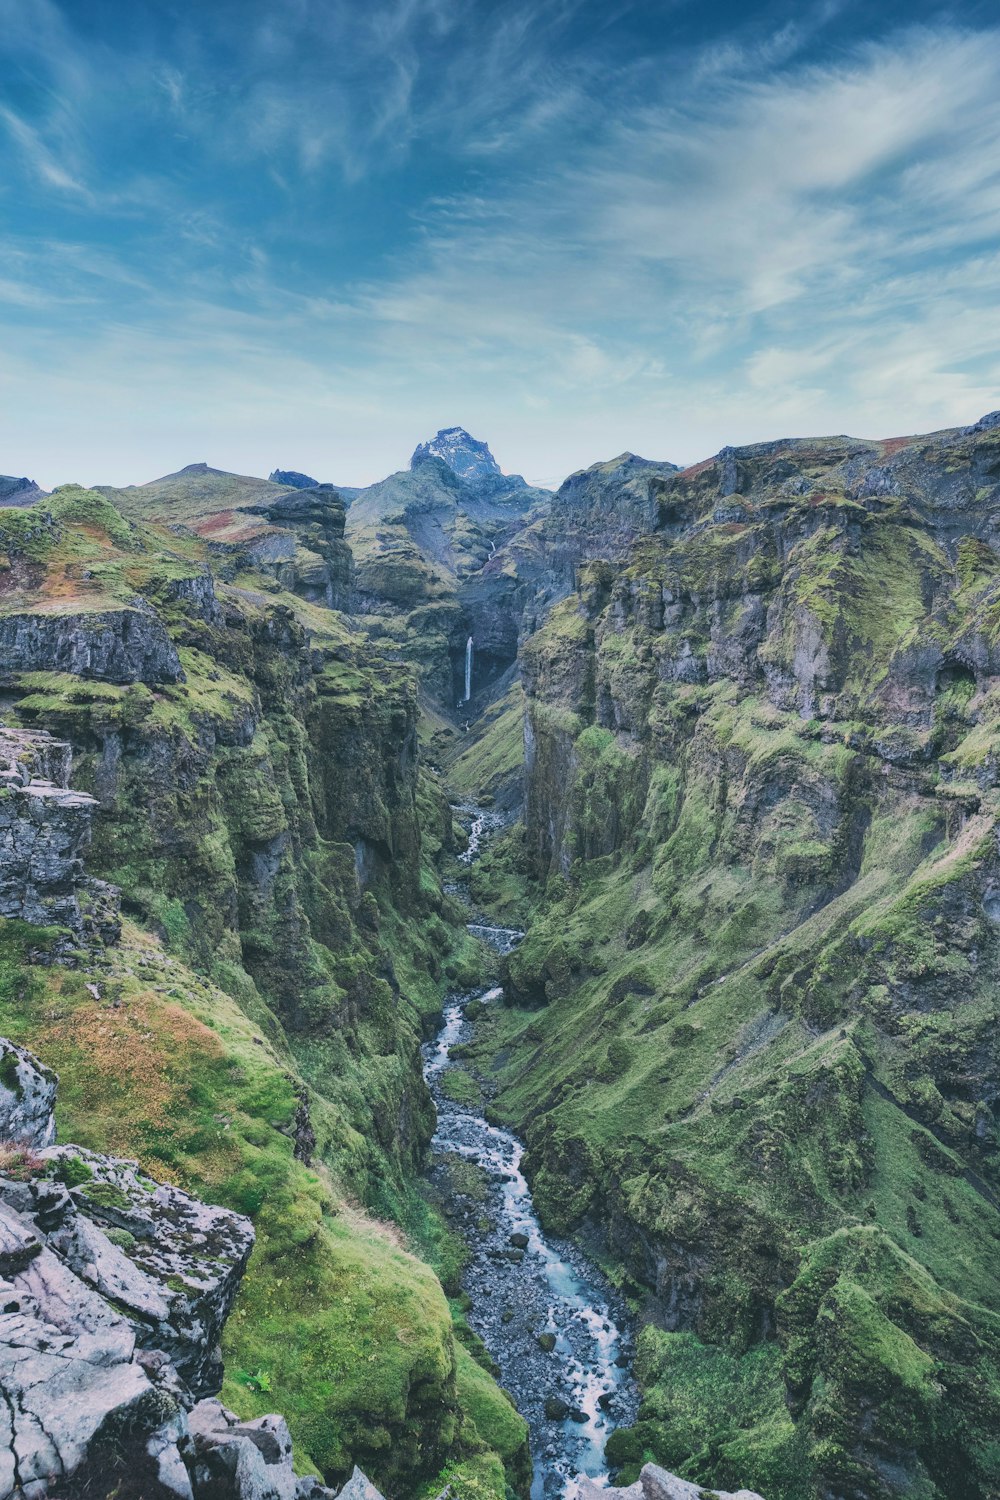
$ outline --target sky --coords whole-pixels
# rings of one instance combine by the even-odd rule
[[[715,3],[711,0],[160,0],[0,0],[0,471],[56,483],[138,483],[195,461],[250,474],[291,467],[337,483],[362,485],[406,464],[415,445],[443,426],[462,425],[489,442],[503,469],[552,486],[573,470],[625,451],[688,464],[732,443],[832,432],[880,437],[965,424],[1000,405],[1000,16],[994,3]]]

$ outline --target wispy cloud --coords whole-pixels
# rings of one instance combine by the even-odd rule
[[[691,460],[727,441],[829,427],[881,432],[967,419],[1000,400],[1000,32],[941,23],[851,40],[848,0],[824,0],[769,28],[752,22],[723,34],[641,30],[652,8],[577,0],[497,5],[456,0],[291,0],[281,7],[255,0],[180,9],[165,31],[160,9],[123,5],[115,31],[75,30],[55,0],[0,0],[0,57],[9,79],[0,124],[14,148],[0,174],[10,221],[0,296],[17,336],[0,376],[11,421],[50,452],[34,413],[59,406],[63,440],[119,480],[187,461],[177,438],[229,448],[196,455],[231,464],[290,462],[351,482],[404,459],[425,426],[458,419],[487,433],[512,467],[547,476],[623,447]]]

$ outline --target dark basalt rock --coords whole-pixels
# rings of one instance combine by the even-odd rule
[[[75,940],[115,941],[118,934],[118,892],[110,885],[86,878],[83,858],[91,840],[93,814],[98,805],[95,798],[70,788],[71,746],[45,733],[0,728],[0,915],[44,926],[68,927]]]
[[[307,475],[298,471],[275,469],[268,477],[271,482],[296,489],[308,489],[317,486],[319,482]]]
[[[0,616],[0,672],[6,680],[18,673],[41,671],[60,672],[121,684],[141,682],[151,686],[182,681],[184,676],[177,653],[156,613],[151,608],[138,606],[78,613],[17,613]]]

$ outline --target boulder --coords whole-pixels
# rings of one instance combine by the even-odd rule
[[[72,1182],[70,1211],[49,1235],[49,1246],[75,1271],[133,1321],[139,1343],[164,1351],[194,1394],[208,1394],[218,1388],[222,1374],[218,1343],[254,1243],[253,1227],[245,1217],[204,1204],[176,1187],[147,1180],[134,1164],[77,1147],[52,1147],[43,1154],[56,1171]],[[125,1250],[109,1240],[104,1228],[126,1231],[132,1241]]]
[[[0,1037],[0,1141],[21,1144],[34,1148],[43,1148],[53,1144],[55,1137],[54,1109],[58,1077],[24,1049]]]

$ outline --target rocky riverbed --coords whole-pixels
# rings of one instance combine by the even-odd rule
[[[625,1305],[601,1274],[573,1244],[545,1235],[533,1210],[531,1192],[521,1168],[523,1146],[512,1133],[488,1123],[477,1106],[450,1097],[447,1081],[454,1050],[472,1037],[466,1006],[500,1003],[503,991],[494,987],[451,998],[440,1031],[424,1048],[424,1071],[439,1113],[430,1177],[442,1199],[445,1212],[468,1246],[470,1253],[462,1284],[473,1302],[467,1319],[499,1367],[502,1382],[529,1423],[535,1473],[532,1498],[576,1495],[580,1476],[606,1483],[605,1443],[614,1426],[634,1420],[639,1396],[630,1373],[631,1341]],[[500,953],[510,952],[523,934],[477,921],[469,929]],[[502,820],[493,813],[475,813],[464,862],[468,863]]]

